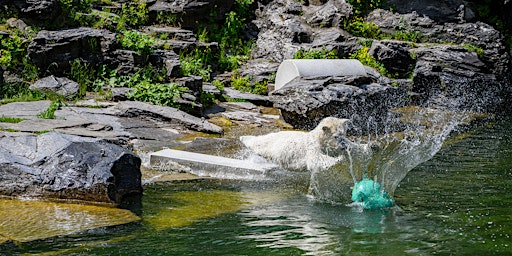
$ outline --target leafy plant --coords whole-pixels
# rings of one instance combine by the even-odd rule
[[[484,50],[481,48],[477,46],[470,44],[463,44],[462,47],[469,51],[477,53],[478,57],[480,57],[480,58],[484,56]]]
[[[393,37],[394,39],[399,40],[413,42],[420,42],[422,37],[422,33],[420,31],[410,30],[398,30],[394,32]]]
[[[138,0],[133,3],[123,3],[121,6],[121,11],[119,17],[117,28],[118,32],[126,29],[126,25],[129,25],[131,27],[137,27],[146,24],[149,18],[148,15],[148,9],[146,5],[145,1]]]
[[[364,19],[360,17],[354,17],[354,18],[347,20],[344,21],[343,25],[345,30],[346,30],[350,33],[355,36],[368,38],[379,39],[382,33],[380,29],[379,29],[377,25],[371,22],[364,21]]]
[[[223,92],[224,90],[224,85],[221,81],[217,80],[213,80],[215,81],[212,81],[212,85],[214,85],[219,91]]]
[[[311,49],[307,50],[302,48],[294,54],[294,59],[336,59],[338,58],[337,54],[337,50],[328,50],[324,48],[320,49]]]
[[[189,53],[182,52],[180,55],[181,69],[183,75],[186,76],[194,75],[202,77],[204,81],[210,81],[211,77],[212,70],[211,65],[207,64],[213,60],[213,55],[210,48],[206,48],[202,50],[197,47],[193,52]]]
[[[354,53],[350,55],[350,58],[354,59],[358,59],[363,65],[369,66],[378,70],[380,74],[384,75],[385,76],[389,76],[388,72],[382,63],[378,61],[371,55],[370,55],[368,51],[369,51],[368,47],[365,46],[360,49]]]
[[[95,80],[97,76],[96,72],[93,67],[89,64],[80,59],[75,59],[70,63],[71,65],[69,76],[69,78],[75,81],[79,84],[79,95],[81,96],[85,95],[87,91],[94,90],[93,85]]]
[[[268,94],[267,83],[268,82],[261,82],[251,83],[252,79],[253,78],[247,77],[240,77],[236,76],[232,78],[231,86],[240,91],[251,92],[249,93],[264,95]]]
[[[62,104],[60,100],[55,100],[57,101],[52,101],[49,107],[44,111],[40,113],[37,117],[45,119],[54,119],[55,117],[55,111],[59,109],[60,108]]]
[[[153,52],[153,47],[156,43],[156,39],[153,38],[146,34],[135,31],[125,30],[118,37],[119,42],[124,49],[132,50],[144,55],[147,55]]]
[[[175,83],[167,84],[154,84],[148,81],[142,81],[134,86],[132,91],[128,94],[128,98],[138,101],[148,102],[153,104],[167,106],[175,106],[175,99],[179,98],[184,90],[187,88],[182,87]]]
[[[348,0],[348,3],[353,6],[353,11],[356,16],[361,16],[371,11],[372,10],[379,8],[383,6],[385,1],[383,0]]]

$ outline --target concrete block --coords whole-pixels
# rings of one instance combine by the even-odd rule
[[[232,179],[245,179],[256,180],[267,179],[267,174],[280,168],[278,166],[267,162],[258,162],[247,160],[242,160],[230,158],[190,152],[170,149],[164,149],[150,154],[150,166],[154,168],[167,169],[171,169],[172,163],[176,163],[186,168],[188,172],[200,176],[205,176],[217,178]]]
[[[309,77],[332,76],[353,76],[357,75],[362,76],[366,76],[367,74],[363,65],[359,60],[351,59],[289,59],[283,61],[280,65],[276,74],[275,86],[275,90],[281,89],[284,85],[297,77]]]

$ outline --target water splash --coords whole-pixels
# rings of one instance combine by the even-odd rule
[[[341,161],[326,169],[317,169],[311,170],[311,176],[309,192],[314,198],[335,203],[348,203],[352,200],[351,188],[358,184],[367,177],[372,177],[375,183],[382,185],[382,192],[392,197],[397,186],[410,170],[433,157],[440,149],[448,136],[459,124],[467,122],[474,117],[470,114],[413,107],[395,110],[388,118],[388,122],[382,128],[368,120],[367,134],[362,135],[362,129],[354,128],[356,135],[349,137],[350,141],[349,146],[339,153],[345,155],[345,161]]]

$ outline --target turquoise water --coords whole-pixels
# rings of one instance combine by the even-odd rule
[[[400,184],[394,194],[398,207],[386,210],[365,210],[315,201],[306,195],[307,186],[297,181],[263,182],[253,182],[202,180],[172,182],[146,185],[142,205],[133,208],[142,217],[142,221],[120,226],[95,229],[74,234],[19,244],[7,243],[0,246],[0,255],[225,255],[512,255],[512,119],[508,118],[493,125],[475,127],[462,139],[448,141],[435,157],[412,170]]]

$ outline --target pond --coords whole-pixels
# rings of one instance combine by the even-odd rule
[[[268,181],[229,181],[201,179],[146,184],[141,205],[134,206],[133,211],[141,217],[140,221],[109,227],[96,228],[75,233],[21,243],[6,242],[0,245],[0,255],[480,255],[512,255],[512,128],[512,117],[498,122],[473,128],[461,139],[446,141],[444,147],[430,160],[414,168],[396,188],[394,195],[398,207],[384,210],[364,210],[339,204],[322,203],[307,196],[307,188],[299,181],[274,182]]]

